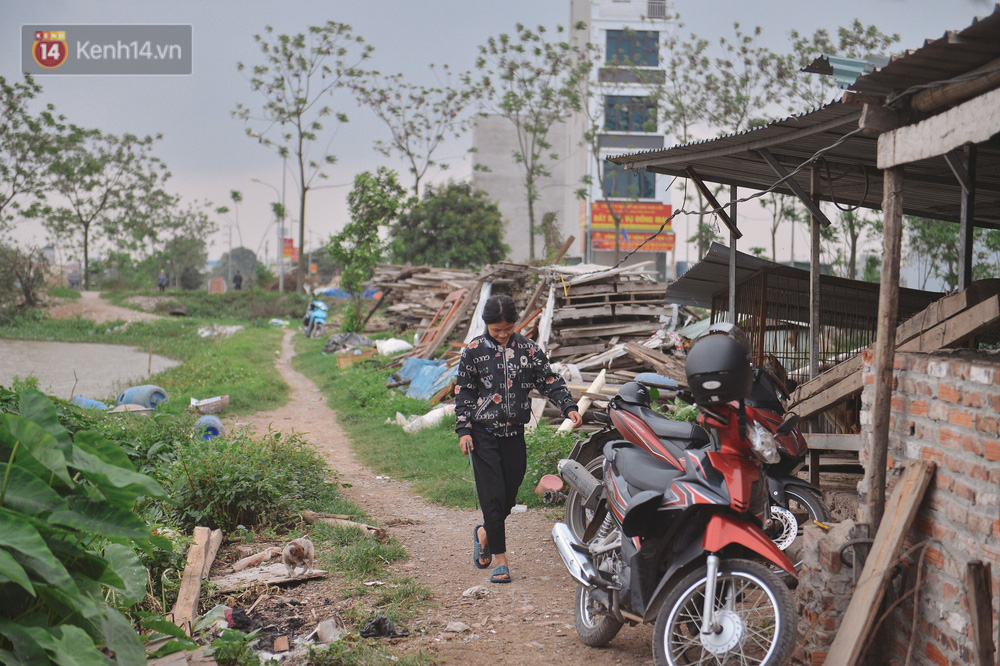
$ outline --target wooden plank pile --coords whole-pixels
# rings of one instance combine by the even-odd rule
[[[1000,278],[975,282],[968,289],[943,297],[897,327],[895,344],[897,352],[920,351],[933,351],[958,346],[976,336],[1000,324]],[[789,409],[805,419],[823,412],[863,390],[861,374],[863,355],[859,353],[798,387],[791,396]]]
[[[399,330],[415,327],[425,327],[440,309],[449,293],[459,289],[475,288],[479,274],[473,271],[425,266],[405,266],[378,264],[373,278],[364,286],[379,289],[383,294],[380,304],[389,324]]]
[[[592,381],[600,369],[606,368],[609,389],[630,380],[639,372],[654,371],[684,383],[684,359],[671,353],[672,341],[662,330],[664,318],[672,312],[664,302],[665,285],[647,277],[643,265],[613,269],[597,267],[573,267],[576,271],[551,270],[548,277],[554,299],[548,350],[551,360],[575,365],[580,369],[584,381]]]

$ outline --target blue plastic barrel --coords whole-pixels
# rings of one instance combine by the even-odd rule
[[[119,395],[117,399],[117,404],[133,404],[156,410],[158,404],[167,402],[169,399],[165,390],[155,385],[142,385],[129,388]]]
[[[202,437],[205,441],[224,434],[224,427],[220,419],[213,415],[205,415],[196,420],[196,432],[202,433]]]
[[[106,404],[97,400],[92,399],[80,396],[75,396],[71,401],[72,404],[85,409],[92,409],[107,410],[108,408]]]

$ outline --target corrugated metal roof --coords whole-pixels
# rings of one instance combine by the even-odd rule
[[[992,62],[1000,57],[1000,5],[995,5],[990,15],[975,19],[970,26],[960,31],[947,31],[940,39],[927,39],[922,47],[895,58],[887,65],[872,73],[859,77],[850,89],[859,92],[883,95],[895,95],[913,86],[950,79]]]
[[[667,287],[665,302],[711,309],[713,296],[728,290],[728,275],[730,248],[714,242],[705,257]],[[793,280],[782,280],[784,316],[793,321],[809,322],[809,271],[771,262],[737,251],[737,285],[761,269],[773,269]],[[825,321],[843,320],[852,312],[865,312],[857,303],[847,303],[845,299],[863,299],[869,302],[868,311],[877,311],[879,285],[828,275],[820,275],[821,319]],[[901,317],[907,317],[941,297],[941,293],[899,288],[899,311]]]
[[[857,128],[862,106],[835,101],[812,111],[778,120],[760,128],[671,148],[611,157],[610,161],[631,168],[683,177],[690,166],[706,181],[732,185],[760,191],[770,188],[779,178],[758,151],[767,149],[788,172],[793,171],[822,149],[828,149],[817,164],[822,181],[818,199],[881,210],[883,194],[883,174],[877,167],[877,136],[848,135]],[[852,89],[862,92],[897,93],[913,85],[952,78],[1000,57],[1000,8],[959,33],[950,33],[905,56],[896,59],[880,70],[860,77]],[[905,165],[904,214],[957,222],[961,208],[961,188],[942,156]],[[978,225],[1000,229],[1000,142],[996,138],[978,147],[975,213]],[[793,177],[806,192],[810,189],[810,171],[807,167]],[[773,190],[782,194],[793,194],[785,182]]]

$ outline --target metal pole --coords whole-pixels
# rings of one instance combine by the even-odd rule
[[[282,182],[281,203],[281,215],[278,221],[278,232],[279,236],[278,243],[278,263],[277,261],[279,276],[279,293],[283,293],[284,289],[283,285],[284,281],[283,255],[284,253],[284,228],[283,224],[285,209],[286,158],[283,158]]]
[[[736,324],[736,280],[737,252],[737,241],[738,237],[735,232],[731,231],[730,236],[729,279],[729,320],[732,324]],[[737,216],[737,187],[732,185],[731,190],[730,217],[734,228],[738,227]]]

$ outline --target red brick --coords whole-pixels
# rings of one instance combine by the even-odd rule
[[[968,390],[963,391],[962,398],[962,402],[963,406],[967,406],[975,408],[981,408],[984,403],[984,395],[982,391],[972,391]]]
[[[973,416],[971,412],[961,410],[952,410],[951,415],[951,423],[963,427],[972,429],[973,425]]]
[[[975,421],[975,426],[978,431],[994,435],[998,433],[998,421],[995,416],[982,414],[977,414]]]
[[[940,666],[949,666],[949,662],[948,660],[933,643],[929,642],[926,645],[926,655],[929,660]]]
[[[990,439],[984,440],[984,455],[987,460],[996,461],[1000,461],[1000,442]]]
[[[914,399],[909,402],[909,414],[914,417],[922,417],[927,416],[928,410],[928,405],[926,400],[918,399]]]
[[[945,402],[958,403],[961,397],[961,394],[958,389],[951,385],[941,382],[938,387],[938,397]]]
[[[959,588],[952,584],[945,581],[941,586],[940,593],[944,599],[952,600],[958,597],[961,592]]]
[[[928,413],[929,418],[938,421],[947,421],[950,416],[950,408],[945,404],[938,402],[934,402],[929,406]]]
[[[955,485],[954,491],[957,496],[974,504],[976,500],[976,493],[974,489],[968,485],[959,481]]]
[[[991,407],[994,412],[1000,412],[1000,395],[991,395],[990,398]]]
[[[961,446],[961,436],[953,430],[948,428],[940,428],[939,433],[939,443],[943,446],[953,450],[958,450]]]
[[[907,403],[906,398],[897,394],[892,396],[890,402],[892,411],[900,412],[902,411],[906,411],[906,407]]]
[[[962,441],[962,450],[968,452],[978,455],[982,455],[982,445],[979,439],[971,436],[963,436]]]
[[[992,533],[994,520],[992,518],[978,514],[969,512],[967,522],[970,529],[977,535],[990,536]]]
[[[939,448],[923,447],[921,451],[921,459],[934,461],[936,464],[941,465],[943,461],[943,453]]]
[[[945,514],[948,520],[954,523],[962,524],[967,522],[968,518],[968,511],[963,507],[956,504],[949,504],[945,510]]]
[[[964,475],[966,471],[966,466],[964,461],[956,455],[950,455],[945,457],[943,461],[944,466],[948,471],[960,475]],[[965,438],[963,438],[963,443],[964,445]]]
[[[934,487],[939,490],[946,491],[950,491],[954,484],[954,479],[938,470],[938,472],[934,475],[933,480]]]
[[[975,480],[986,481],[989,479],[989,471],[986,466],[980,463],[975,463],[971,462],[966,465],[966,473],[968,477]]]

